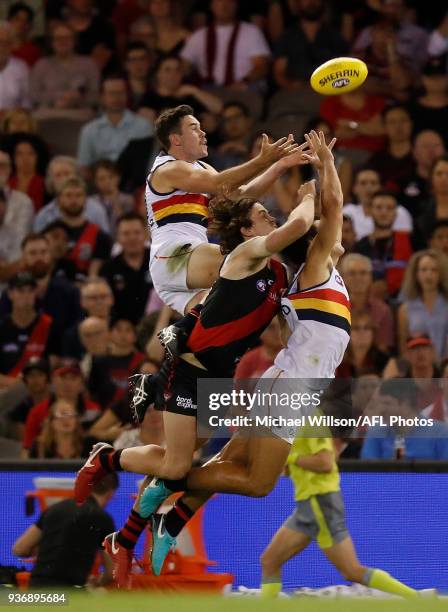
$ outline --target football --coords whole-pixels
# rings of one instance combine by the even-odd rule
[[[318,67],[311,76],[310,82],[313,89],[317,92],[323,95],[338,95],[352,91],[358,88],[365,80],[368,74],[368,70],[366,64],[360,59],[348,57],[339,57],[328,61]]]

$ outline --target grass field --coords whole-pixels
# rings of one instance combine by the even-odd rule
[[[85,594],[77,593],[70,595],[69,604],[62,607],[60,611],[81,612],[137,612],[141,611],[162,612],[219,612],[286,612],[295,610],[302,612],[435,612],[448,610],[448,600],[428,600],[410,601],[363,599],[341,599],[331,600],[306,597],[297,597],[286,600],[261,600],[257,598],[245,597],[218,597],[187,595],[169,595],[159,596],[143,593],[105,593]],[[39,605],[38,610],[51,610],[55,612],[56,606],[47,606]]]

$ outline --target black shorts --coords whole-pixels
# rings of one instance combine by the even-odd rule
[[[196,417],[197,415],[197,381],[201,378],[210,378],[217,377],[212,375],[208,371],[192,365],[181,359],[171,365],[167,375],[167,379],[163,387],[163,392],[156,402],[154,407],[158,410],[164,410],[168,412]]]

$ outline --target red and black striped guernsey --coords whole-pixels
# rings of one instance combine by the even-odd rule
[[[260,335],[280,310],[281,298],[287,287],[287,276],[284,266],[272,258],[263,269],[243,279],[233,280],[220,277],[215,283],[203,307],[199,318],[189,338],[188,347],[202,365],[210,372],[215,372],[217,377],[232,377],[237,364],[246,351],[256,346]]]

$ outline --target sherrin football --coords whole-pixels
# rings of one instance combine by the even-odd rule
[[[311,75],[310,82],[313,89],[320,94],[325,95],[338,95],[353,91],[359,87],[366,79],[368,72],[366,64],[360,59],[348,57],[338,57],[330,60],[319,66]]]

